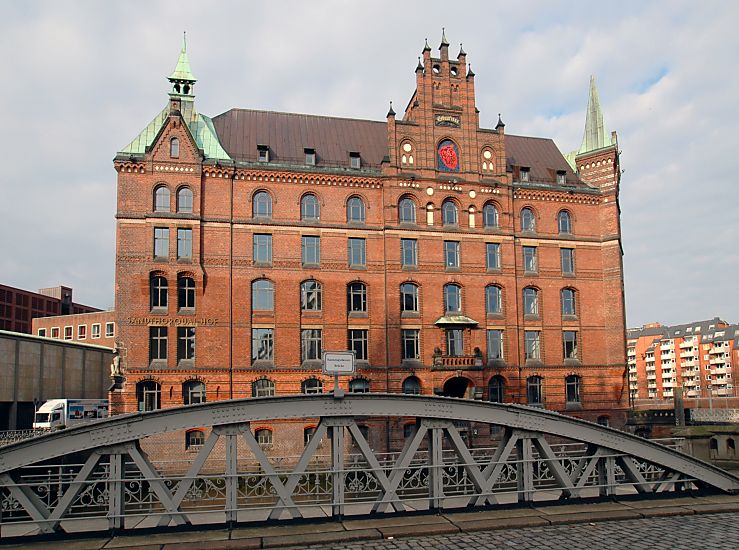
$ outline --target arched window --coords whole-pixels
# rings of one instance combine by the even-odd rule
[[[155,188],[154,195],[154,212],[170,212],[170,191],[166,186],[160,185]]]
[[[403,381],[402,390],[404,394],[420,395],[421,391],[421,387],[420,382],[418,378],[414,376],[409,376]]]
[[[179,156],[179,148],[180,150],[179,144],[179,139],[175,137],[173,137],[170,141],[170,157],[173,158],[178,158]]]
[[[717,438],[713,437],[709,440],[709,458],[714,459],[718,458],[718,442]]]
[[[398,213],[400,223],[416,223],[416,206],[413,200],[407,197],[400,200],[398,208],[399,215]]]
[[[610,421],[609,416],[605,415],[602,415],[597,418],[597,424],[607,427],[610,426]]]
[[[323,393],[323,386],[321,381],[316,378],[310,378],[303,381],[301,385],[301,393],[308,394],[319,394]]]
[[[160,384],[152,380],[146,380],[136,383],[136,392],[139,411],[150,411],[159,409],[161,406],[161,393]]]
[[[322,286],[318,281],[312,280],[301,282],[301,311],[321,311],[322,307]]]
[[[151,309],[160,308],[167,308],[168,304],[168,283],[165,277],[157,275],[150,276],[150,305]]]
[[[568,234],[572,233],[571,217],[568,211],[563,210],[558,213],[558,225],[559,233]]]
[[[195,309],[195,284],[193,278],[188,276],[178,276],[178,309]]]
[[[483,223],[486,228],[499,228],[499,222],[498,211],[494,204],[489,203],[484,206],[483,211]]]
[[[265,311],[273,311],[274,307],[274,288],[272,282],[264,279],[260,279],[252,282],[252,310]]]
[[[205,439],[205,433],[201,430],[191,430],[186,432],[185,437],[185,450],[195,450],[200,448],[204,445]]]
[[[257,380],[253,382],[252,387],[252,397],[266,397],[275,395],[275,385],[273,381],[266,378],[262,378]]]
[[[263,447],[267,446],[271,446],[273,441],[273,432],[269,429],[263,428],[255,430],[255,438],[258,444]]]
[[[458,209],[455,203],[450,200],[448,200],[443,203],[442,208],[442,225],[458,225]]]
[[[575,291],[570,288],[565,288],[561,290],[561,312],[563,316],[572,316],[576,315],[576,300]]]
[[[316,196],[312,194],[305,194],[301,200],[301,219],[304,221],[316,221],[320,219],[320,207],[319,202]]]
[[[444,286],[444,304],[446,313],[457,313],[461,312],[461,288],[455,284],[448,284]]]
[[[528,404],[533,405],[539,405],[543,404],[543,395],[542,378],[539,376],[532,376],[527,379],[527,400]]]
[[[359,282],[349,283],[347,290],[347,306],[348,312],[367,312],[367,295],[366,284]]]
[[[523,289],[523,293],[524,315],[539,315],[539,294],[538,290],[532,287],[527,287]]]
[[[418,313],[418,286],[412,283],[403,283],[400,287],[400,292],[401,312],[407,312]]]
[[[356,378],[351,380],[349,384],[349,393],[369,393],[369,381],[364,378]]]
[[[581,377],[576,375],[569,375],[565,378],[566,394],[566,403],[580,403],[581,401],[580,397],[581,381]]]
[[[365,223],[365,207],[364,203],[361,198],[354,196],[349,199],[347,203],[347,221],[350,222]]]
[[[727,458],[733,458],[736,456],[736,452],[735,441],[734,439],[730,437],[731,438],[727,438]]]
[[[206,403],[206,386],[203,382],[196,380],[189,380],[184,383],[182,387],[183,403],[186,405],[202,403]]]
[[[502,293],[500,287],[494,285],[490,285],[485,288],[486,306],[486,312],[489,314],[499,314],[502,310]]]
[[[500,403],[504,403],[505,383],[504,379],[501,375],[496,375],[491,378],[488,385],[489,395],[488,400],[491,402]]]
[[[258,218],[272,218],[272,199],[270,194],[265,191],[258,191],[253,198],[253,217]]]
[[[193,193],[191,189],[187,187],[181,187],[177,192],[177,212],[184,213],[192,213],[193,209]]]
[[[521,220],[521,230],[523,231],[536,232],[536,222],[534,213],[532,209],[528,207],[522,209],[520,214]]]

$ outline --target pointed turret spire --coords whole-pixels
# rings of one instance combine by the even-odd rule
[[[471,67],[471,64],[468,65],[467,78],[473,78],[475,75]]]
[[[169,77],[169,81],[177,80],[195,82],[196,80],[191,71],[186,49],[186,34],[183,32],[183,43],[176,67],[173,72]]]
[[[445,35],[445,29],[446,28],[442,27],[442,34],[441,43],[439,49],[440,49],[445,46],[449,47],[449,43]]]
[[[416,72],[423,71],[424,69],[422,62],[421,64],[421,59],[422,58],[418,57],[418,63],[416,68]]]
[[[498,120],[496,125],[495,128],[497,130],[500,128],[504,128],[505,126],[501,118],[501,114],[499,112],[498,116]]]
[[[588,106],[586,114],[586,118],[585,129],[582,143],[578,153],[579,154],[607,147],[611,145],[610,135],[606,129],[599,99],[595,76],[591,75],[590,84]]]
[[[466,56],[466,52],[464,51],[462,43],[460,43],[460,50],[457,57]]]
[[[426,37],[424,47],[422,51],[424,52],[429,51],[431,51],[431,47],[429,45],[428,40]]]
[[[396,114],[392,106],[392,101],[390,101],[390,105],[389,110],[386,116],[388,117],[386,118],[395,117]]]

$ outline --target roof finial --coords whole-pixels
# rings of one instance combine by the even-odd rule
[[[467,78],[470,78],[475,76],[475,73],[472,71],[471,64],[468,64],[468,67]]]
[[[431,51],[431,49],[428,42],[428,38],[425,38],[425,43],[424,47],[422,51],[424,52],[429,51]]]
[[[183,31],[183,41],[182,52],[186,52],[186,31]]]
[[[449,44],[445,35],[445,29],[446,28],[442,27],[442,36],[440,48],[444,46],[449,46]]]
[[[390,107],[388,112],[386,116],[389,118],[390,117],[394,117],[396,114],[392,106],[392,101],[390,101]]]
[[[462,43],[460,43],[460,49],[459,53],[457,57],[466,56],[466,52],[464,51]]]
[[[496,130],[500,128],[504,128],[505,126],[501,118],[501,113],[498,113],[498,121],[495,128],[496,128]]]
[[[424,68],[422,62],[421,64],[421,59],[419,55],[418,59],[418,63],[416,68],[416,72],[421,71],[423,71]]]

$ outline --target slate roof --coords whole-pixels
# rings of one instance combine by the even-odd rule
[[[304,149],[309,148],[315,149],[318,166],[335,167],[348,167],[350,152],[360,152],[362,168],[379,169],[384,158],[388,155],[387,132],[386,122],[380,121],[245,109],[233,109],[212,118],[213,124],[221,144],[230,157],[237,161],[254,162],[258,160],[258,145],[269,146],[270,164],[304,164]],[[557,171],[565,171],[567,184],[579,188],[593,189],[579,180],[552,139],[510,135],[506,135],[507,165],[509,171],[514,165],[530,167],[530,185],[535,187],[539,183],[550,185],[555,184]]]

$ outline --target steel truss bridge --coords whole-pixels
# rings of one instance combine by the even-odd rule
[[[350,394],[340,399],[328,394],[286,396],[225,401],[125,415],[0,447],[0,527],[4,536],[107,530],[118,531],[173,526],[344,516],[496,505],[537,500],[708,490],[739,493],[739,478],[667,446],[606,427],[540,409],[451,398],[381,394]],[[299,457],[269,457],[252,432],[260,423],[314,419],[318,426]],[[417,423],[399,453],[374,453],[356,420],[377,429],[398,418]],[[168,436],[176,437],[191,428],[213,428],[197,452],[156,461],[145,450]],[[490,448],[469,448],[459,426],[469,423],[489,428],[499,435]]]

